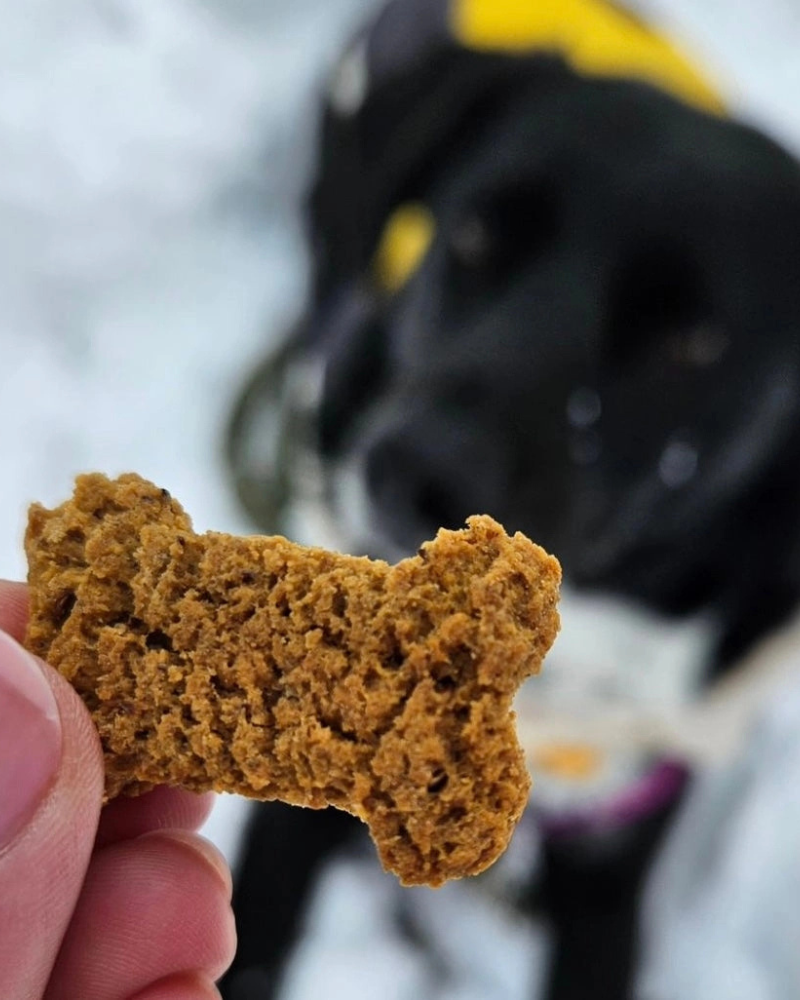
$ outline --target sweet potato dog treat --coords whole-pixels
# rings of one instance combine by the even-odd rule
[[[558,562],[519,533],[510,538],[489,516],[472,517],[463,531],[442,530],[414,556],[395,565],[298,546],[280,537],[236,537],[220,533],[194,534],[189,518],[169,493],[130,473],[114,481],[97,474],[78,477],[74,498],[52,511],[32,505],[26,538],[31,596],[27,648],[49,661],[72,683],[91,711],[104,747],[108,796],[141,793],[158,784],[231,792],[312,807],[337,806],[366,821],[383,863],[407,884],[439,885],[448,879],[481,872],[503,852],[527,801],[530,782],[515,731],[511,702],[522,680],[537,671],[557,632]]]

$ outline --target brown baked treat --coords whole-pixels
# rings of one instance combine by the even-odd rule
[[[74,685],[93,715],[105,753],[108,796],[135,794],[162,783],[199,791],[213,789],[314,807],[332,804],[366,820],[384,865],[408,884],[436,884],[486,869],[503,851],[528,799],[529,779],[515,730],[511,702],[522,680],[537,671],[557,632],[558,562],[522,535],[508,536],[489,516],[472,517],[463,531],[442,531],[414,557],[395,565],[299,546],[279,537],[236,537],[218,533],[195,535],[187,516],[170,494],[130,473],[113,482],[98,474],[78,477],[74,498],[52,511],[33,505],[26,540],[32,601],[27,647],[50,662]]]

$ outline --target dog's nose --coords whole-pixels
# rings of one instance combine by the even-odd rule
[[[433,454],[413,435],[386,436],[374,444],[367,453],[365,465],[366,486],[371,504],[383,530],[387,531],[395,542],[411,551],[439,527],[458,527],[470,512],[463,509],[463,494],[449,473],[444,457]]]

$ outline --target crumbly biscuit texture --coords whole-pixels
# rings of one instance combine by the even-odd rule
[[[395,565],[296,545],[280,537],[236,537],[219,533],[195,534],[187,515],[169,493],[131,473],[114,480],[95,474],[78,477],[73,498],[54,510],[32,505],[26,538],[32,606],[26,646],[58,669],[74,686],[92,713],[105,754],[107,796],[141,793],[158,784],[229,792],[316,808],[333,804],[366,821],[383,863],[406,884],[436,884],[483,870],[502,853],[527,802],[530,782],[515,730],[512,701],[521,682],[538,669],[557,632],[558,562],[519,533],[510,538],[489,516],[473,516],[462,531],[442,530],[414,556]]]

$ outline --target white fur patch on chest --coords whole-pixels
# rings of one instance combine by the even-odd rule
[[[533,807],[547,813],[598,806],[637,781],[662,758],[681,755],[671,736],[681,716],[698,697],[718,629],[708,616],[669,620],[616,597],[580,594],[565,586],[560,605],[562,629],[540,675],[529,680],[519,694],[516,705],[520,735],[534,780]]]

